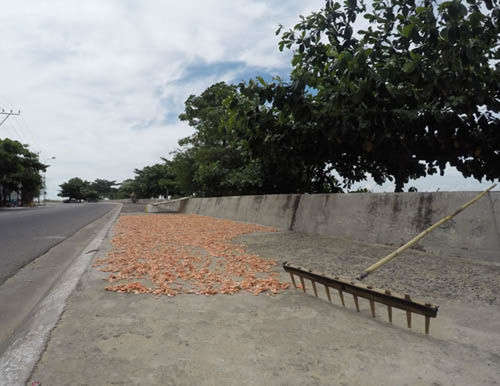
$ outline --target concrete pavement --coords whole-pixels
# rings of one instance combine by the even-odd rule
[[[343,309],[338,298],[330,305],[320,292],[320,300],[291,289],[275,297],[244,294],[211,296],[183,295],[172,298],[106,292],[103,273],[93,268],[87,270],[68,302],[66,309],[30,379],[43,385],[91,384],[192,385],[301,385],[305,384],[376,385],[492,385],[500,380],[500,308],[496,301],[488,304],[489,294],[471,301],[436,292],[425,299],[441,306],[438,318],[431,323],[431,336],[423,335],[423,320],[414,319],[414,329],[405,328],[405,313],[394,311],[394,324],[387,323],[384,307],[377,307],[377,319],[371,318],[368,304],[361,303],[362,313],[356,313],[352,303]],[[336,249],[343,241],[350,255],[364,255],[375,246],[353,243],[330,237],[286,232],[274,234],[257,234],[241,237],[237,242],[246,244],[251,251],[273,258],[289,254],[306,265],[309,261],[327,264],[329,260],[341,263],[347,257]],[[111,246],[107,237],[96,257],[102,257]],[[425,280],[427,275],[412,268],[407,274]],[[404,286],[404,274],[387,285]],[[472,280],[478,271],[469,267],[466,273]],[[380,253],[389,248],[378,245],[375,249]],[[446,266],[442,266],[441,277],[446,277]],[[453,281],[448,281],[447,286],[454,286]],[[428,256],[430,262],[438,257]]]

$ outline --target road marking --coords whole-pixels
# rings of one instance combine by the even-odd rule
[[[83,274],[88,268],[95,253],[83,252],[72,264],[62,276],[46,298],[42,300],[36,308],[27,322],[24,329],[27,332],[20,336],[8,347],[0,358],[0,386],[6,386],[25,385],[28,381],[45,348],[51,332],[58,322],[65,307],[67,298],[71,295]],[[120,213],[122,205],[114,209],[111,218],[83,251],[93,250],[97,251]]]
[[[47,239],[51,240],[49,239],[59,240],[67,238],[67,236],[51,235],[53,236],[36,237],[39,239]]]

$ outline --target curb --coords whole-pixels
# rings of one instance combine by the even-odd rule
[[[122,204],[113,210],[111,218],[88,245],[80,255],[62,275],[48,294],[36,307],[34,311],[26,322],[26,333],[15,340],[7,349],[0,358],[0,386],[26,385],[46,346],[51,332],[58,322],[65,308],[67,299],[73,292],[83,274],[88,268],[103,241],[120,213]]]

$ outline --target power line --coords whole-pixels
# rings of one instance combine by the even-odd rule
[[[16,113],[11,110],[8,112],[5,111],[5,109],[3,109],[0,112],[1,115],[6,115],[4,119],[0,122],[0,127],[11,115],[16,116],[21,114],[21,112],[20,110]]]
[[[36,150],[42,149],[41,148],[38,143],[33,136],[30,127],[31,125],[26,120],[25,116],[21,115],[17,120],[11,120],[7,123],[9,126],[17,135],[20,141],[31,144],[32,148]],[[0,95],[0,103],[4,105],[16,105],[15,101],[9,98],[9,99],[4,96]]]
[[[19,126],[17,122],[17,118],[16,120],[11,120],[5,124],[12,128],[19,138],[19,140],[23,142],[24,143],[28,143],[27,138],[24,133]]]
[[[34,134],[32,130],[31,131],[31,126],[25,118],[26,116],[21,115],[20,118],[10,122],[15,122],[15,123],[20,130],[22,127],[22,132],[25,137],[26,137],[28,142],[33,144],[33,148],[39,150],[41,149],[37,140],[35,140],[36,134],[34,137],[33,133]]]

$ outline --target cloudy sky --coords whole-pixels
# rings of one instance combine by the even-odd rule
[[[40,152],[40,159],[51,165],[47,173],[48,196],[55,198],[61,183],[75,176],[90,180],[101,178],[120,181],[133,176],[133,170],[158,162],[176,148],[178,140],[191,134],[191,127],[177,119],[189,94],[198,94],[216,81],[237,82],[262,75],[267,77],[277,75],[286,77],[290,70],[290,54],[279,52],[274,32],[280,23],[289,28],[296,23],[300,14],[306,15],[321,8],[323,0],[289,0],[285,2],[246,0],[163,1],[155,0],[135,1],[131,0],[37,1],[3,1],[0,25],[2,62],[0,74],[0,108],[21,110],[21,115],[9,118],[0,128],[0,138],[9,137],[29,144],[32,151]],[[445,177],[433,177],[411,183],[421,191],[448,190],[477,190],[489,185],[461,178],[456,171],[450,170]],[[391,183],[378,188],[368,182],[362,185],[377,190],[393,190]]]

